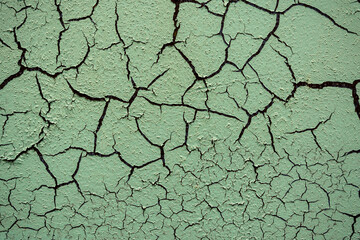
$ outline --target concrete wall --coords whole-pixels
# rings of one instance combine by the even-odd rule
[[[360,111],[359,100],[360,44],[360,3],[354,0],[304,0],[300,2],[288,0],[96,0],[73,1],[69,0],[39,1],[1,0],[0,8],[0,239],[278,239],[360,239],[360,223]]]

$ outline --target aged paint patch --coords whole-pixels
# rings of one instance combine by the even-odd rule
[[[112,1],[97,0],[79,1],[5,1],[0,2],[0,115],[1,127],[0,150],[0,239],[230,239],[360,239],[360,174],[359,35],[359,3],[355,1],[327,1],[201,0]]]

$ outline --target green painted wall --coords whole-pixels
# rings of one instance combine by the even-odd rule
[[[360,239],[360,81],[359,77],[360,67],[360,3],[354,0],[304,0],[300,1],[282,0],[92,0],[81,1],[60,0],[1,0],[0,8],[0,239]]]

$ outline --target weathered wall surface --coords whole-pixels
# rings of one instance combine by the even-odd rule
[[[360,1],[320,0],[287,1],[283,0],[145,0],[29,1],[1,0],[0,5],[0,166],[0,239],[278,239],[360,239],[360,111],[359,100],[360,44]]]

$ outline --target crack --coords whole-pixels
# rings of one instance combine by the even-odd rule
[[[278,55],[284,59],[284,63],[285,63],[288,69],[291,74],[292,80],[295,81],[297,80],[295,76],[295,74],[293,70],[291,64],[290,66],[289,60],[286,56],[280,53],[281,52],[275,49],[271,46],[271,47]],[[283,43],[288,47],[288,45],[286,43],[282,42]],[[281,42],[279,38],[277,37],[280,42]],[[291,47],[290,50],[292,51]]]
[[[70,22],[75,21],[79,21],[89,19],[94,23],[92,19],[92,15],[93,15],[95,10],[99,3],[99,0],[96,0],[95,4],[92,7],[91,13],[88,15],[82,17],[69,19],[68,21]]]
[[[318,148],[322,150],[322,148],[319,143],[318,144],[317,138],[315,134],[315,129],[316,131],[318,127],[322,125],[327,123],[327,122],[332,119],[331,118],[334,113],[331,113],[329,117],[325,120],[324,121],[320,121],[315,127],[311,128],[304,129],[302,130],[297,130],[292,132],[288,132],[285,134],[290,134],[303,133],[309,131],[310,131]]]
[[[272,98],[269,104],[268,104],[262,109],[258,110],[254,113],[250,114],[248,110],[247,110],[243,107],[240,108],[247,114],[248,118],[248,119],[245,125],[242,129],[236,141],[240,143],[240,141],[243,135],[250,125],[253,117],[255,117],[259,114],[261,114],[265,115],[265,114],[269,108],[273,105],[274,101],[274,98]]]
[[[57,52],[54,61],[58,66],[54,72],[44,70],[40,67],[27,65],[28,51],[18,38],[19,29],[34,16],[29,9],[43,11],[22,1],[18,7],[6,6],[14,11],[19,24],[9,31],[14,37],[13,44],[0,38],[0,45],[20,53],[15,72],[0,83],[0,90],[6,91],[5,87],[13,80],[28,72],[34,72],[37,92],[42,100],[39,112],[34,113],[42,125],[37,142],[16,153],[16,143],[0,143],[0,147],[6,146],[13,147],[15,152],[11,159],[1,159],[8,172],[0,181],[5,187],[4,202],[0,206],[8,208],[10,212],[0,218],[1,233],[8,239],[16,228],[26,239],[28,231],[47,234],[51,238],[58,238],[60,231],[66,239],[73,231],[79,231],[79,238],[93,235],[97,237],[104,232],[120,231],[124,238],[141,238],[148,237],[161,238],[161,231],[168,229],[170,235],[179,240],[187,234],[193,238],[217,238],[233,236],[239,229],[248,230],[250,225],[257,224],[259,230],[255,237],[294,238],[303,237],[303,233],[312,238],[330,236],[337,223],[342,223],[335,216],[339,202],[333,194],[339,192],[348,194],[348,187],[360,197],[359,187],[350,180],[357,169],[346,169],[348,163],[342,157],[360,153],[358,148],[332,155],[318,140],[316,133],[326,127],[336,111],[315,125],[305,129],[296,129],[285,134],[311,133],[317,147],[315,151],[303,149],[285,135],[277,136],[273,130],[282,128],[281,121],[286,120],[277,104],[293,112],[291,101],[300,87],[321,90],[325,88],[351,89],[355,112],[360,120],[360,111],[358,87],[359,79],[351,82],[327,81],[317,84],[299,81],[287,54],[283,54],[283,49],[293,56],[293,49],[276,34],[282,16],[295,7],[314,11],[335,26],[350,34],[358,34],[339,24],[329,15],[310,5],[295,1],[282,11],[278,11],[280,0],[274,1],[272,9],[268,9],[246,0],[205,0],[173,0],[170,11],[172,36],[170,42],[161,43],[152,66],[156,65],[166,48],[172,48],[180,58],[180,62],[170,63],[172,67],[158,66],[160,74],[144,85],[137,85],[133,69],[139,71],[128,50],[136,43],[149,44],[135,40],[130,36],[124,39],[118,25],[128,19],[120,19],[118,2],[111,6],[115,20],[108,25],[115,32],[116,40],[108,46],[100,50],[108,50],[112,55],[112,47],[119,44],[123,50],[121,57],[126,63],[126,78],[132,85],[128,90],[130,95],[124,99],[107,93],[101,94],[82,88],[75,83],[82,65],[92,65],[86,61],[95,44],[90,44],[86,35],[87,51],[79,63],[72,66],[62,66],[61,44],[63,35],[71,26],[71,22],[88,20],[99,30],[92,16],[98,9],[99,0],[94,1],[90,14],[65,21],[63,17],[66,13],[61,0],[55,0],[51,3],[56,10],[54,17],[62,27],[55,35]],[[53,91],[72,91],[73,96],[101,104],[98,118],[94,119],[94,146],[90,150],[74,141],[69,145],[51,150],[51,146],[40,144],[46,136],[54,118]],[[220,36],[226,46],[221,55],[224,59],[216,70],[205,76],[201,76],[193,54],[176,44],[188,42],[178,40],[178,34],[183,23],[180,18],[181,4],[187,4],[196,9],[202,9],[221,22],[219,30],[215,25],[216,34],[209,37]],[[248,33],[237,33],[234,38],[223,33],[225,24],[229,21],[228,11],[237,3],[242,3],[276,17],[274,25],[264,38],[256,38],[262,42],[241,67],[227,59],[234,40],[240,35],[254,36]],[[117,148],[115,136],[119,134],[116,129],[105,133],[113,136],[113,144],[97,137],[112,116],[115,122],[118,117],[108,110],[111,100],[120,102],[128,114],[122,117],[136,125],[136,133],[149,146],[156,151],[156,156],[133,165],[135,155],[126,160]],[[280,98],[265,84],[252,64],[253,59],[262,53],[272,37],[281,48],[271,48],[286,65],[286,71],[293,86],[290,95]],[[155,107],[177,109],[182,112],[178,130],[171,130],[169,139],[157,143],[158,133],[148,134],[141,122],[148,120],[130,116],[138,98]],[[144,93],[157,95],[152,87],[161,85],[161,77],[173,78],[168,70],[181,63],[192,73],[189,85],[184,87],[179,103],[169,103],[153,100]],[[19,201],[20,183],[28,181],[26,177],[12,174],[13,168],[22,163],[15,160],[33,151],[51,179],[34,186],[29,199]],[[126,170],[97,183],[101,193],[87,189],[86,177],[95,178],[95,175],[84,176],[82,170],[87,171],[85,158],[93,156],[105,161],[111,157]],[[229,137],[221,139],[221,131],[209,136],[209,144],[204,146],[202,132],[213,134],[208,128],[199,129],[197,116],[200,112],[219,116],[230,132],[241,123],[241,130],[236,130],[236,141],[229,141]],[[62,182],[47,158],[58,156],[69,151],[76,151],[69,180]],[[219,82],[221,99],[228,97],[231,105],[236,106],[234,111],[218,111],[211,107],[214,76],[221,76],[225,82]],[[252,104],[248,87],[254,81],[264,89],[266,95],[270,94],[270,101],[258,95],[259,101],[266,105],[251,111],[245,107],[246,103]],[[35,194],[43,188],[50,191],[54,206],[45,201],[40,204],[53,208],[40,215],[33,206],[39,200]],[[55,81],[59,75],[66,79],[65,89],[52,88],[44,93],[41,78],[43,74]],[[204,86],[202,90],[204,107],[198,107],[191,101],[187,104],[186,94],[194,89],[198,82]],[[33,111],[16,111],[0,107],[4,119],[1,137],[6,136],[9,119],[16,114],[26,114]],[[340,212],[353,220],[351,225],[352,231],[341,233],[344,238],[355,238],[358,215]],[[61,188],[69,185],[76,187],[65,199],[67,203],[60,201]],[[58,216],[65,216],[71,220],[78,219],[81,223],[57,223]],[[265,128],[258,128],[253,120],[259,113]],[[321,214],[330,224],[319,232]],[[113,149],[105,153],[98,150],[100,142]],[[41,219],[39,227],[23,221],[32,221],[34,217]],[[254,142],[245,142],[243,136],[248,130]],[[245,76],[247,66],[253,72],[254,80]],[[242,75],[227,75],[228,67]],[[74,70],[75,78],[67,76],[65,72]],[[175,132],[175,146],[168,147]],[[243,111],[245,118],[236,116],[236,111]],[[260,134],[264,134],[266,142],[262,142]],[[333,174],[333,168],[343,172]],[[139,169],[148,168],[144,175]],[[72,197],[79,192],[82,198]],[[243,75],[245,82],[236,78]],[[330,156],[331,160],[317,159]],[[245,98],[242,104],[237,96]],[[209,223],[214,223],[217,227],[209,227]],[[182,222],[174,221],[181,216]],[[217,102],[226,106],[228,102]],[[318,195],[312,195],[314,188]],[[169,88],[177,89],[175,84]],[[188,117],[188,110],[193,114]],[[203,229],[201,233],[196,228]],[[16,14],[22,12],[21,17]],[[267,112],[271,108],[275,111]],[[215,5],[218,9],[212,10]]]
[[[270,117],[268,115],[268,120],[269,124],[268,122],[267,126],[270,137],[271,142],[271,146],[273,150],[276,154],[276,155],[280,156],[277,151],[275,147],[274,141],[274,137],[272,132],[271,129],[272,122]]]
[[[265,37],[257,51],[248,58],[244,64],[240,69],[240,71],[243,71],[246,66],[250,63],[252,59],[259,55],[262,50],[270,38],[270,37],[274,35],[279,26],[280,22],[280,14],[276,14],[276,22],[274,27],[269,34]]]
[[[0,38],[0,43],[10,49],[12,49],[5,41]]]
[[[357,222],[357,220],[360,216],[360,214],[354,215],[347,213],[339,211],[341,213],[347,216],[352,218],[353,220],[353,222],[351,226],[352,230],[352,232],[350,236],[350,238],[351,240],[353,236],[356,232],[355,231],[355,225]]]
[[[300,6],[305,8],[310,9],[318,13],[330,21],[337,27],[351,34],[358,35],[356,32],[354,32],[339,24],[329,15],[323,12],[319,9],[308,4],[299,2],[292,4],[287,8],[284,10],[279,12],[275,10],[276,11],[272,11],[268,9],[262,7],[246,0],[238,0],[244,3],[260,10],[269,14],[276,15],[283,15],[293,8],[296,7]]]
[[[53,200],[55,208],[56,206],[57,188],[59,187],[57,179],[54,175],[50,170],[49,166],[45,160],[41,152],[36,147],[32,146],[30,150],[36,151],[35,152],[38,156],[40,160],[44,166],[48,174],[50,175],[54,182],[55,186],[54,188],[53,186],[54,192],[54,200]]]
[[[1,137],[3,137],[5,132],[5,128],[8,121],[10,117],[15,115],[16,114],[26,114],[30,112],[29,110],[23,112],[17,111],[7,114],[0,114],[0,115],[5,117],[6,118],[3,124],[2,128],[2,132]]]
[[[44,97],[40,83],[38,77],[37,73],[35,76],[35,77],[39,92],[42,99],[46,102],[47,106],[47,110],[44,117],[42,110],[43,109],[40,109],[39,114],[39,116],[43,121],[46,125],[46,128],[49,129],[51,125],[52,125],[56,124],[50,121],[46,118],[46,114],[48,114],[51,110],[51,104],[55,101],[48,101],[48,99]],[[45,133],[44,130],[45,127],[43,127],[40,132],[39,134],[39,138],[41,135]]]
[[[63,18],[63,13],[61,9],[61,0],[53,0],[56,7],[56,9],[59,15],[59,20],[61,25],[63,29],[59,32],[57,44],[57,49],[58,51],[56,57],[56,62],[57,64],[61,53],[61,46],[60,44],[62,39],[62,35],[70,28],[68,27],[66,27]],[[59,1],[59,3],[57,2]]]
[[[180,28],[180,23],[179,23],[177,18],[178,16],[180,6],[180,2],[181,3],[186,1],[176,0],[171,0],[175,5],[175,7],[173,17],[174,26],[173,37],[172,43],[176,42],[176,39],[178,31]]]
[[[156,106],[163,107],[161,106],[179,107],[183,107],[188,108],[201,112],[207,112],[221,116],[229,118],[235,119],[240,122],[244,122],[242,120],[235,116],[228,114],[224,113],[209,109],[203,109],[194,107],[190,105],[181,103],[181,104],[176,103],[172,104],[168,103],[159,103],[152,101],[151,100],[147,98],[142,96],[143,100],[144,99],[151,104]]]
[[[344,155],[343,153],[343,157],[351,154],[359,154],[360,153],[360,149],[356,149],[358,150],[352,150],[348,152],[347,151]]]
[[[303,87],[305,86],[314,89],[321,89],[329,87],[339,88],[343,88],[352,90],[352,95],[354,103],[355,112],[359,118],[360,120],[360,110],[359,97],[356,88],[357,85],[360,81],[360,79],[353,81],[353,83],[342,82],[330,81],[326,81],[320,84],[315,84],[304,82],[302,82],[294,83],[294,88],[292,92],[288,97],[286,100],[287,102],[290,98],[294,97],[294,95],[296,91],[299,87]]]
[[[350,34],[358,35],[357,33],[350,30],[343,26],[342,26],[335,21],[332,17],[327,14],[323,12],[319,9],[307,4],[298,2],[299,3],[293,4],[286,9],[280,14],[284,14],[292,8],[298,6],[302,6],[302,7],[310,9],[318,13],[322,16],[326,18],[330,21],[337,27],[345,31]]]
[[[108,107],[110,103],[110,100],[106,101],[102,114],[99,119],[97,127],[95,132],[94,133],[94,148],[93,152],[96,152],[97,144],[97,139],[98,135],[97,135],[102,125],[104,119],[106,115]]]
[[[63,70],[59,72],[55,72],[54,74],[48,72],[39,67],[28,67],[22,64],[23,61],[25,65],[26,64],[26,60],[25,55],[27,51],[26,49],[22,47],[20,42],[18,41],[16,33],[16,29],[14,27],[13,31],[14,35],[14,39],[17,45],[18,49],[22,51],[22,53],[20,58],[17,63],[20,68],[18,72],[6,78],[0,85],[0,90],[2,90],[8,83],[17,78],[21,76],[26,71],[33,72],[39,72],[49,77],[54,79],[56,78],[64,72],[71,70],[76,70],[78,73],[78,70],[85,62],[90,52],[91,47],[90,47],[88,43],[87,47],[87,51],[84,57],[81,61],[81,62],[74,66],[67,67],[63,69]]]
[[[169,150],[172,151],[185,146],[188,152],[190,152],[189,148],[187,143],[189,134],[190,125],[195,122],[197,114],[197,110],[195,110],[194,117],[191,122],[186,121],[185,116],[185,112],[183,115],[183,120],[185,123],[185,131],[184,142],[182,144],[175,147]]]
[[[170,168],[166,165],[165,158],[165,154],[164,147],[168,140],[164,141],[162,145],[159,145],[152,142],[143,132],[140,127],[139,123],[138,118],[135,118],[137,129],[141,136],[152,146],[157,147],[160,151],[160,156],[159,158],[144,164],[135,168],[140,168],[145,166],[149,164],[157,161],[160,160],[162,161],[162,165],[166,168],[168,172],[168,177],[171,173],[171,172]],[[130,179],[130,176],[129,177]]]

